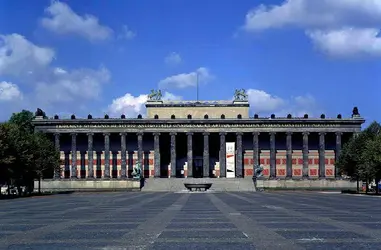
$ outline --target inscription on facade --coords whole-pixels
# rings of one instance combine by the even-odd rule
[[[96,124],[98,125],[90,124],[76,124],[74,125],[56,125],[55,127],[58,129],[65,129],[88,128],[243,128],[247,127],[252,128],[269,128],[290,127],[309,127],[317,128],[338,127],[341,125],[337,124]]]

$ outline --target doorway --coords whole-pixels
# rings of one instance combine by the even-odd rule
[[[203,158],[201,157],[195,157],[193,160],[193,177],[196,178],[203,178]]]

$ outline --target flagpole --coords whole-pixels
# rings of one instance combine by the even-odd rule
[[[199,75],[197,71],[196,79],[196,83],[197,93],[197,103],[199,99],[199,81],[198,83],[199,79]]]

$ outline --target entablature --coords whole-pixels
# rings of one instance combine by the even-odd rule
[[[108,132],[112,133],[121,132],[361,132],[361,124],[365,121],[361,119],[307,119],[303,120],[289,119],[247,119],[237,120],[233,119],[219,120],[192,120],[182,119],[172,120],[138,119],[90,119],[56,120],[47,119],[45,120],[35,120],[34,124],[37,131],[68,133],[71,132],[90,132],[99,133]]]

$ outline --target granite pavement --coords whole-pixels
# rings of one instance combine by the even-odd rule
[[[97,193],[78,193],[6,200],[0,200],[0,249],[163,249],[167,250],[176,249],[227,249],[231,250],[238,249],[381,249],[381,198],[372,196],[358,196],[333,193],[305,192],[301,192],[213,193],[145,193],[129,192]]]

